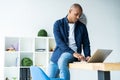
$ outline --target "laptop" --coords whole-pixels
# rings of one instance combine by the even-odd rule
[[[100,63],[104,62],[105,59],[109,56],[112,51],[113,50],[107,49],[97,49],[96,51],[91,57],[88,61],[88,63]]]

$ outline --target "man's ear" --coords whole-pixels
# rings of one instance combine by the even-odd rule
[[[71,10],[70,8],[69,13],[71,13],[72,9]]]

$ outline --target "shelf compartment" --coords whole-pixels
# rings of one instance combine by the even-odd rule
[[[26,53],[28,52],[24,52],[20,53],[20,66],[23,67],[30,67],[28,66],[22,66],[22,62],[23,58],[30,58],[28,59],[32,60],[32,66],[33,64],[33,53],[32,52]]]
[[[16,80],[19,80],[19,76],[18,78],[19,74],[19,68],[14,68],[16,67],[12,68],[14,67],[8,67],[10,68],[5,68],[4,73],[4,77],[5,79],[3,80],[5,80],[9,79],[10,80],[15,80],[12,78],[16,78]],[[7,78],[8,79],[6,79],[6,78]]]
[[[56,44],[55,46],[55,42],[54,38],[49,38],[49,52],[53,52],[55,48]]]
[[[20,80],[32,80],[30,73],[30,68],[20,68]]]
[[[4,59],[5,63],[4,65],[6,66],[4,67],[15,67],[19,66],[19,57],[18,52],[5,52],[5,61]]]
[[[13,37],[6,37],[5,40],[5,51],[19,51],[19,38]]]
[[[37,37],[39,38],[35,38],[35,52],[46,52],[47,50],[47,38]]]
[[[48,61],[47,60],[47,55],[49,54],[45,53],[35,53],[35,66],[39,66],[45,69],[47,66]],[[46,63],[46,64],[45,65],[45,63]]]
[[[27,51],[25,52],[29,51],[33,51],[33,47],[34,49],[33,44],[33,38],[31,38],[27,37],[29,38],[21,38],[20,41],[20,51]]]

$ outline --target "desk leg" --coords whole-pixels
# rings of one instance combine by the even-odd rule
[[[110,71],[98,71],[98,80],[110,80]]]

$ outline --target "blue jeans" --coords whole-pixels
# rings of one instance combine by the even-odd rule
[[[74,61],[74,59],[75,59],[71,53],[66,52],[62,54],[60,58],[59,58],[57,63],[53,63],[51,60],[48,71],[48,76],[52,78],[57,78],[59,76],[61,79],[66,80],[70,80],[70,74],[68,66],[69,63]]]

